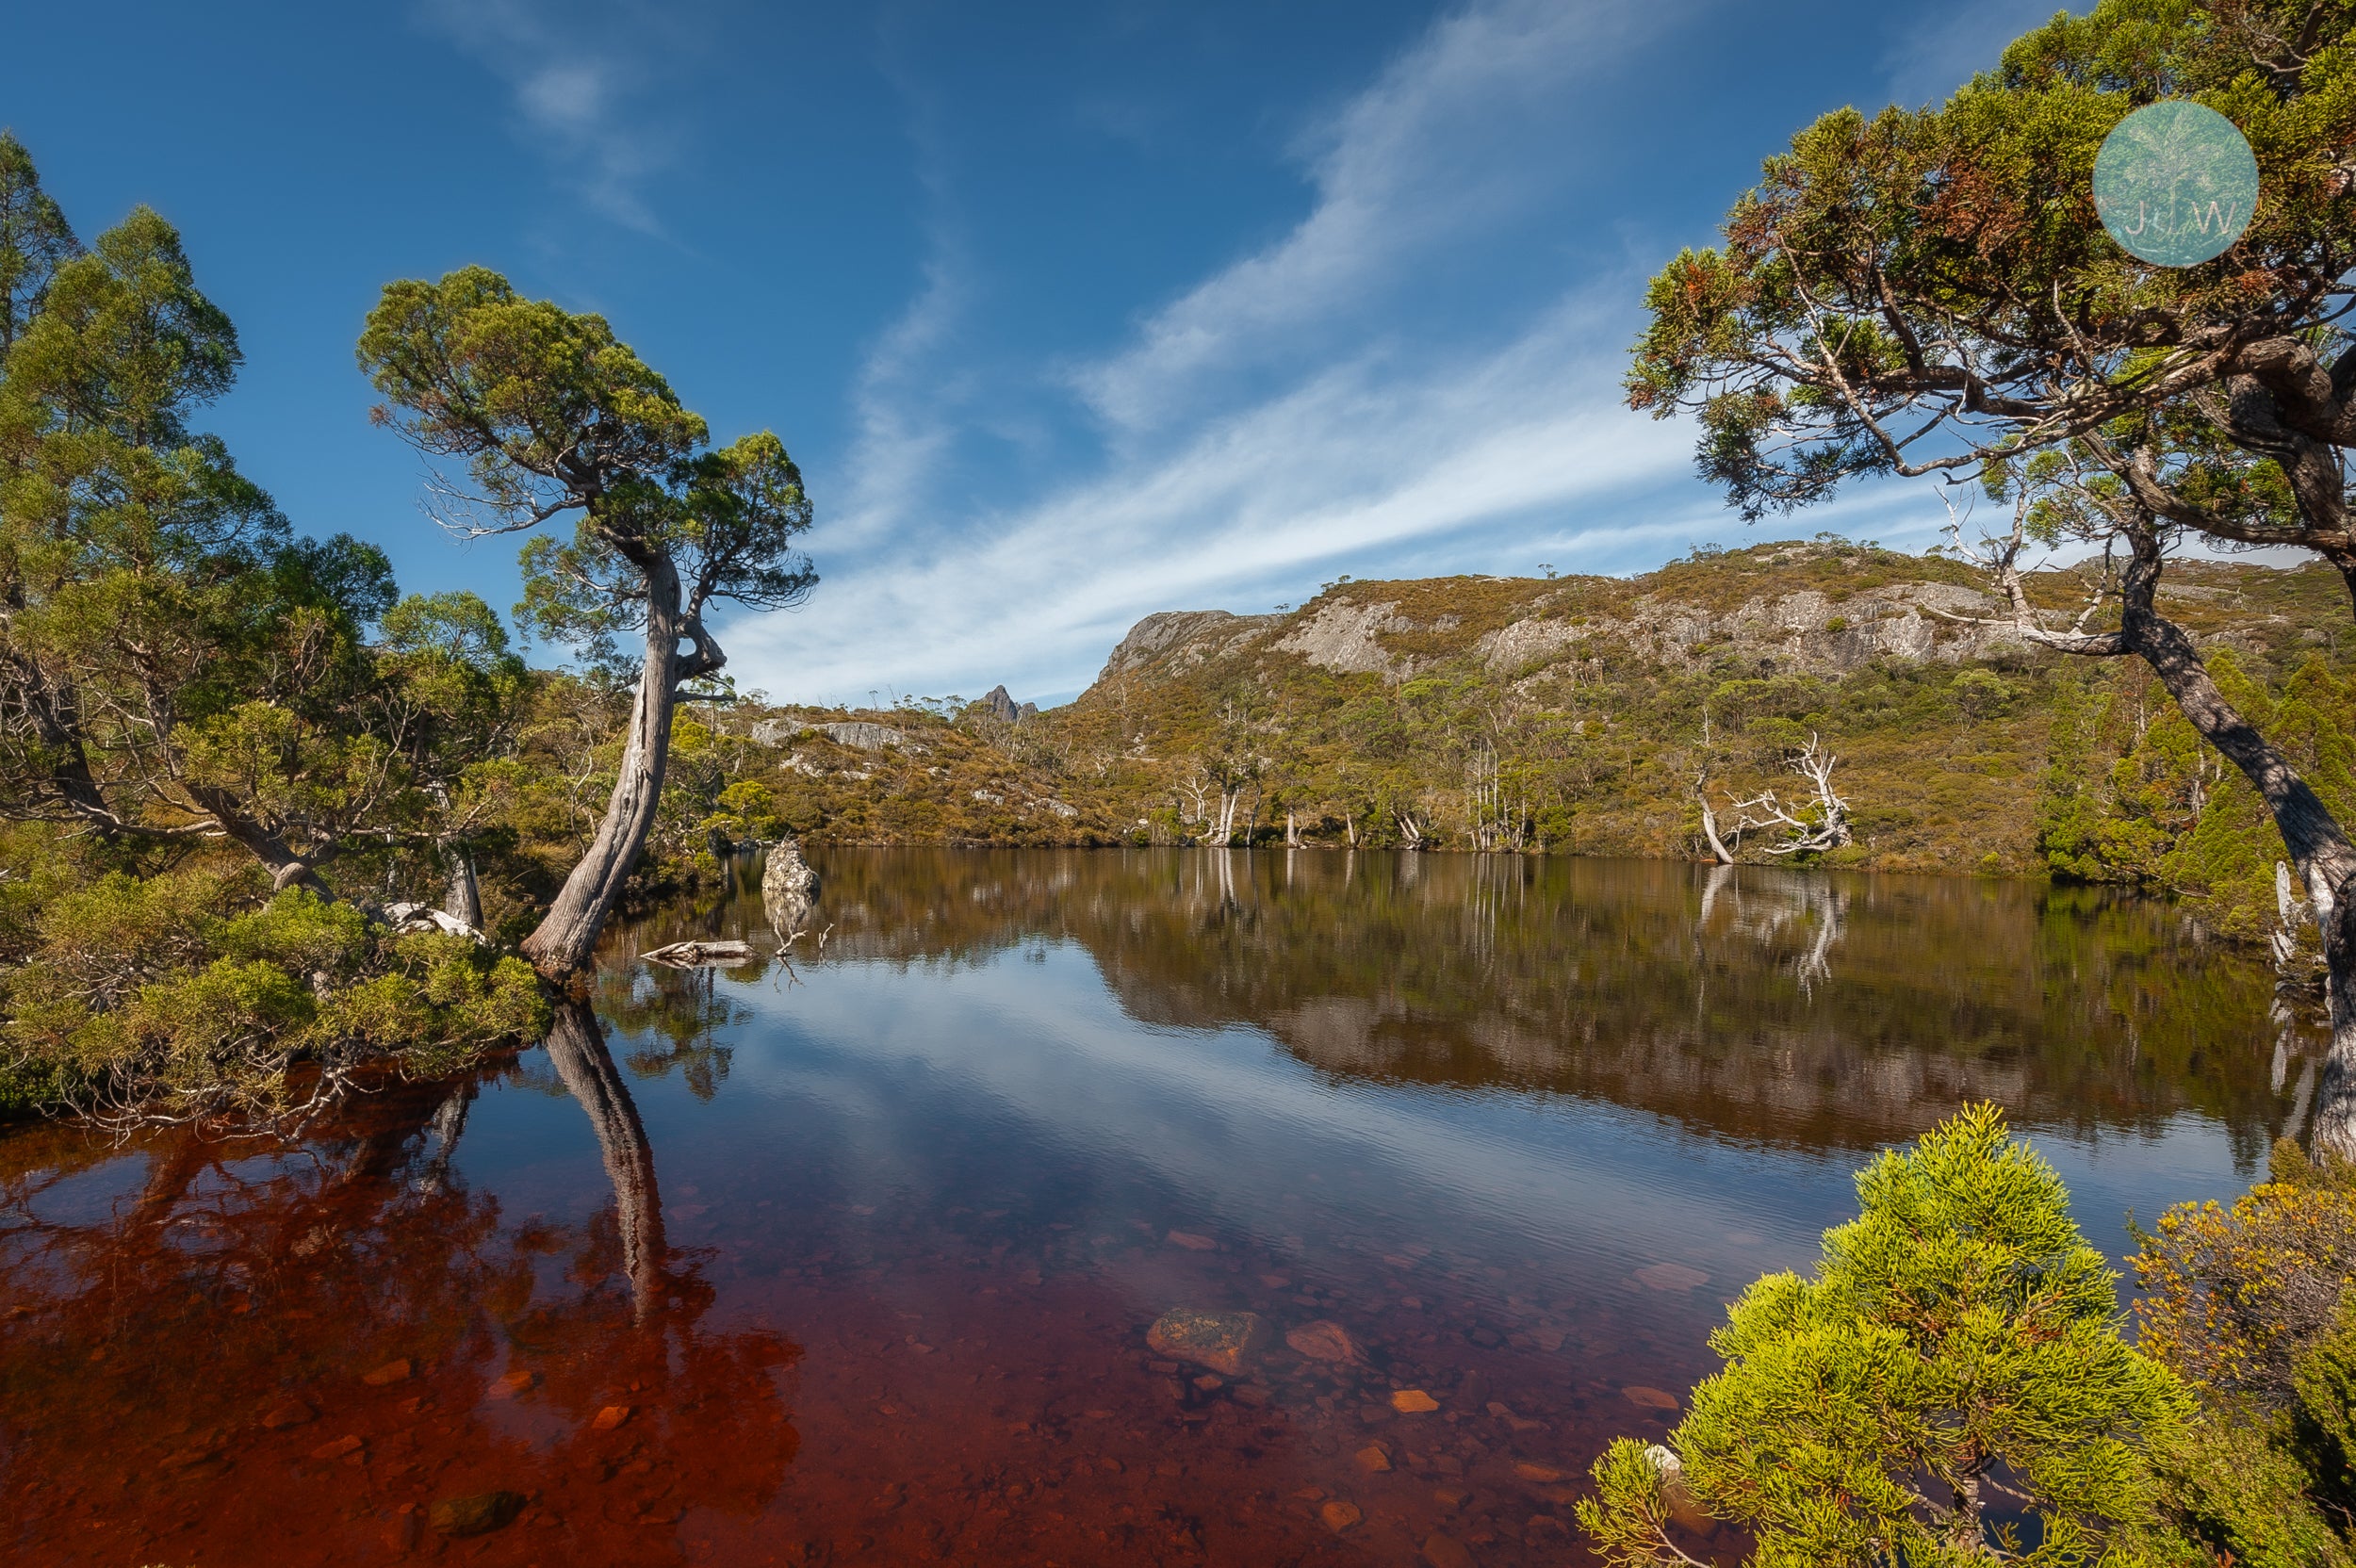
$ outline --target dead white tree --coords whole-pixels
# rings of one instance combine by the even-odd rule
[[[1812,732],[1807,744],[1786,763],[1791,772],[1807,781],[1813,798],[1786,807],[1773,789],[1745,800],[1730,803],[1738,843],[1742,832],[1782,828],[1783,838],[1763,847],[1769,855],[1785,856],[1824,852],[1849,844],[1853,839],[1848,802],[1832,788],[1832,776],[1840,760],[1823,745],[1819,736]],[[1720,838],[1714,816],[1704,799],[1704,828],[1723,863],[1733,863]]]

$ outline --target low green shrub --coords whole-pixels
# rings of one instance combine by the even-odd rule
[[[2137,1303],[2141,1345],[2201,1393],[2201,1414],[2161,1456],[2167,1527],[2196,1545],[2196,1561],[2247,1568],[2350,1568],[2356,1560],[2356,1167],[2333,1160],[2317,1165],[2288,1141],[2277,1145],[2269,1177],[2228,1208],[2213,1202],[2179,1205],[2146,1236],[2135,1263],[2145,1297]]]
[[[272,894],[256,868],[193,865],[142,879],[117,873],[51,898],[34,919],[30,943],[0,980],[8,1019],[0,1028],[0,1104],[18,1111],[58,1102],[112,1115],[186,1115],[224,1108],[284,1116],[334,1094],[362,1062],[389,1061],[422,1074],[451,1071],[494,1044],[533,1038],[547,1026],[548,1005],[530,966],[459,936],[393,934],[348,904],[326,904],[303,889]]]
[[[2120,1337],[2113,1272],[2076,1227],[2059,1176],[2027,1147],[2011,1139],[1998,1110],[1971,1107],[1904,1151],[1888,1152],[1857,1177],[1860,1217],[1827,1232],[1813,1279],[1782,1272],[1755,1282],[1710,1341],[1727,1366],[1693,1389],[1690,1411],[1661,1447],[1621,1438],[1595,1463],[1596,1496],[1579,1503],[1578,1515],[1604,1560],[1614,1564],[1689,1564],[1679,1534],[1721,1520],[1749,1532],[1758,1568],[1890,1568],[1999,1561],[2044,1565],[2122,1564],[2147,1558],[2144,1526],[2160,1500],[2149,1453],[2173,1442],[2192,1409],[2183,1382]]]

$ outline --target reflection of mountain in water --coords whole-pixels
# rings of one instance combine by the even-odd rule
[[[2260,965],[2191,940],[2165,906],[2086,890],[1967,879],[1845,876],[1650,862],[1333,853],[828,851],[821,856],[826,958],[957,965],[1026,941],[1072,941],[1087,948],[1130,1014],[1148,1023],[1264,1028],[1304,1061],[1335,1074],[1449,1086],[1552,1090],[1608,1100],[1732,1136],[1859,1146],[1911,1135],[1940,1108],[1985,1097],[2043,1124],[2147,1127],[2186,1107],[2218,1116],[2250,1155],[2290,1119],[2303,1035],[2294,1034],[2287,1073],[2275,1064],[2270,976]],[[758,900],[743,894],[695,920],[696,930],[741,936],[763,929]],[[650,925],[645,943],[670,939],[676,919]]]

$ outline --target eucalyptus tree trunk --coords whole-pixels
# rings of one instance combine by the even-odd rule
[[[603,1163],[614,1192],[625,1271],[630,1283],[635,1316],[643,1323],[660,1308],[664,1298],[666,1248],[653,1152],[638,1112],[606,1044],[595,1014],[586,1004],[569,1000],[560,1005],[545,1049],[562,1082],[588,1115],[599,1145]]]
[[[443,911],[479,931],[483,924],[483,912],[476,869],[470,855],[462,844],[450,843],[444,848],[448,878]]]
[[[684,628],[678,573],[667,557],[654,553],[637,564],[646,578],[646,651],[631,708],[624,750],[609,803],[591,845],[574,868],[542,922],[522,944],[522,952],[546,977],[562,980],[585,968],[646,843],[660,805],[680,678],[719,667],[719,651],[697,630],[695,667],[683,668],[678,653]]]
[[[1703,783],[1696,789],[1704,834],[1717,864],[1721,866],[1731,866],[1736,863],[1735,858],[1722,840],[1713,809],[1706,794],[1700,792],[1706,789],[1706,775]]]
[[[2269,808],[2314,911],[2326,965],[2331,1037],[2315,1108],[2314,1141],[2317,1149],[2356,1160],[2356,850],[2335,817],[2282,754],[2239,713],[2218,690],[2189,634],[2155,609],[2161,560],[2156,538],[2137,534],[2122,588],[2121,630],[2107,637],[2085,639],[2075,651],[2136,654],[2151,668],[2198,733],[2242,773]]]

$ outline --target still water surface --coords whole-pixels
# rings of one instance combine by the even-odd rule
[[[780,963],[757,883],[616,934],[596,992],[543,1049],[461,1084],[386,1084],[296,1144],[172,1132],[121,1145],[57,1126],[0,1137],[0,1544],[21,1563],[1407,1563],[1430,1544],[1450,1563],[1582,1561],[1568,1506],[1604,1441],[1665,1431],[1728,1297],[1762,1271],[1808,1264],[1819,1231],[1850,1212],[1855,1167],[1972,1098],[2000,1101],[2067,1178],[2096,1243],[2122,1254],[2128,1216],[2238,1189],[2310,1094],[2316,1041],[2272,1022],[2265,971],[2191,944],[2165,907],[2010,884],[1461,857],[843,850],[819,854],[820,907]],[[1279,1340],[1238,1378],[1159,1360],[1146,1330],[1171,1307],[1260,1314]],[[686,936],[747,938],[764,956],[739,969],[676,972],[635,955]],[[1354,1364],[1305,1359],[1280,1337],[1313,1322],[1337,1326],[1361,1350]],[[1426,1392],[1436,1411],[1394,1411],[1399,1390]]]

